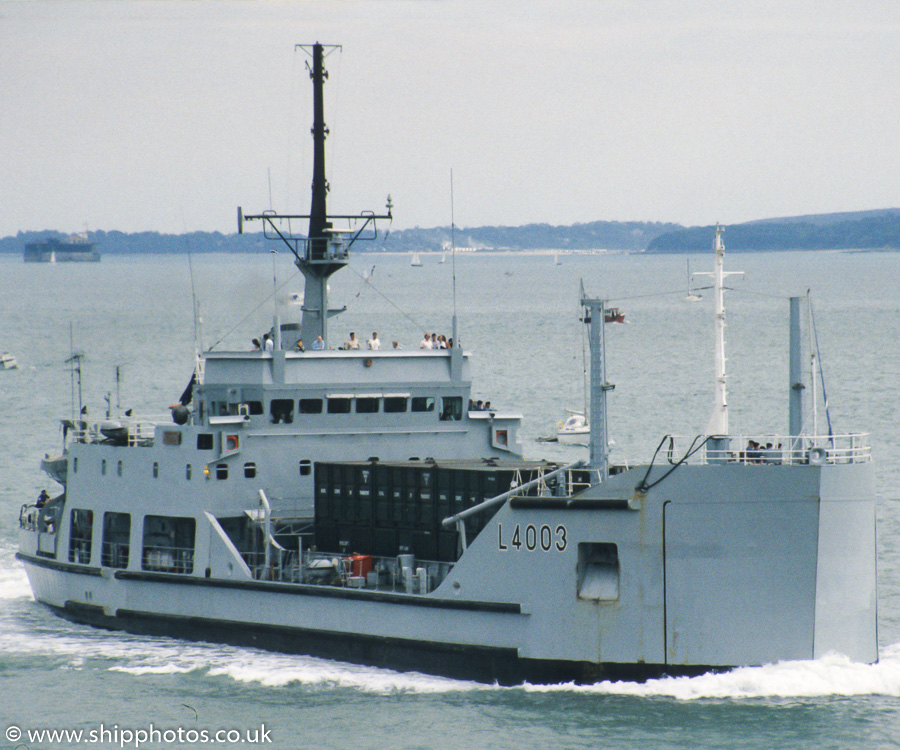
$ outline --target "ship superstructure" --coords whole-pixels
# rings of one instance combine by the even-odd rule
[[[37,600],[69,619],[115,629],[221,641],[505,683],[679,673],[820,656],[833,649],[866,663],[876,660],[875,523],[871,457],[865,435],[807,435],[795,415],[799,393],[792,368],[790,436],[758,437],[764,448],[745,449],[745,437],[717,434],[686,440],[667,437],[666,456],[638,466],[615,465],[609,458],[603,300],[582,295],[581,306],[591,345],[591,459],[566,465],[523,459],[517,437],[519,413],[472,410],[468,355],[454,334],[452,348],[410,351],[328,349],[328,277],[346,264],[351,244],[376,235],[375,225],[392,214],[330,217],[325,204],[322,93],[326,47],[309,47],[315,92],[313,200],[309,216],[239,213],[239,221],[262,221],[267,236],[289,246],[306,278],[301,324],[273,322],[271,351],[205,353],[194,384],[168,422],[132,418],[93,425],[69,419],[64,452],[44,464],[63,489],[45,503],[24,505],[20,514],[20,554]],[[292,223],[306,220],[307,234],[291,232]],[[353,225],[348,231],[335,231],[335,218]]]

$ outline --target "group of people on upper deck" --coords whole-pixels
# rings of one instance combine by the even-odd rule
[[[445,336],[426,332],[418,348],[424,350],[439,349],[452,349],[454,340]],[[274,351],[274,341],[270,333],[264,333],[261,342],[259,338],[252,338],[252,350],[270,352]],[[345,350],[361,350],[361,342],[352,330],[348,338],[338,349]],[[382,343],[377,332],[373,332],[371,337],[365,343],[368,350],[378,351],[382,349]],[[323,338],[320,334],[313,343],[311,349],[315,351],[327,349]],[[306,352],[306,347],[302,338],[297,340],[292,349],[297,352]],[[398,341],[392,341],[393,350],[398,350],[402,348]]]
[[[453,346],[453,339],[445,336],[426,332],[422,340],[419,345],[419,349],[427,350],[432,349],[451,349]]]
[[[737,460],[744,463],[765,463],[780,464],[782,456],[782,443],[778,444],[777,448],[773,446],[773,443],[769,442],[764,445],[756,440],[749,439],[748,444],[746,449],[738,454]]]

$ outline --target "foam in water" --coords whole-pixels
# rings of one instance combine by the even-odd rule
[[[694,677],[673,677],[650,680],[645,683],[613,682],[606,681],[586,686],[565,685],[545,686],[525,686],[528,691],[563,691],[645,697],[668,697],[683,701],[706,699],[800,698],[835,696],[883,695],[900,698],[900,642],[884,649],[877,664],[871,665],[856,663],[839,654],[830,654],[818,660],[780,662],[759,667],[741,667],[725,673],[707,674]]]
[[[3,550],[0,554],[0,600],[10,600],[32,598],[32,593],[23,566],[15,559],[13,550]]]

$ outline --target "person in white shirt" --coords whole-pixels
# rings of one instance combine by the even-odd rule
[[[422,349],[429,349],[429,350],[433,348],[430,334],[426,332],[423,339],[420,343],[419,348]]]
[[[344,345],[344,349],[349,350],[359,350],[359,340],[355,337],[355,332],[351,332],[348,339]]]
[[[378,337],[378,333],[373,331],[371,339],[367,341],[367,345],[368,349],[373,350],[381,350],[381,343]]]

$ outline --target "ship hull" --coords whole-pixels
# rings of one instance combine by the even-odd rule
[[[644,494],[633,492],[648,467],[637,467],[573,497],[515,497],[505,503],[470,545],[442,584],[429,594],[394,593],[332,586],[223,578],[213,545],[197,554],[214,564],[191,575],[142,571],[138,560],[125,570],[67,563],[20,551],[36,598],[70,620],[131,632],[227,643],[503,684],[649,678],[820,657],[834,650],[860,662],[877,662],[874,501],[871,464],[835,466],[684,466]]]
[[[516,649],[351,633],[342,633],[230,619],[166,614],[145,611],[119,610],[110,616],[104,607],[69,600],[61,606],[42,602],[54,614],[69,621],[102,629],[156,637],[170,637],[188,641],[216,643],[288,654],[305,655],[400,671],[415,671],[451,678],[510,686],[524,683],[551,684],[570,682],[588,684],[603,680],[643,681],[666,676],[690,676],[727,669],[721,666],[576,662],[565,660],[520,658]]]

